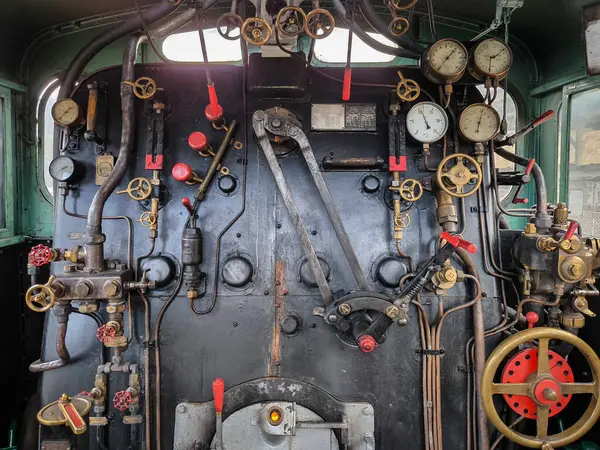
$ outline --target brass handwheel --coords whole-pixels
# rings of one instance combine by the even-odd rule
[[[422,197],[423,193],[423,188],[421,184],[418,180],[409,178],[403,181],[400,186],[399,190],[399,194],[403,200],[411,202],[417,201]]]
[[[491,354],[486,363],[481,382],[481,394],[484,408],[493,425],[506,437],[520,445],[530,448],[563,447],[581,438],[596,422],[600,416],[600,407],[598,400],[600,393],[600,360],[594,350],[580,338],[573,334],[561,329],[546,327],[537,327],[516,333],[501,343]],[[559,340],[567,342],[577,348],[585,358],[591,369],[592,382],[560,382],[553,378],[549,348],[549,340]],[[493,395],[526,396],[532,399],[536,405],[536,435],[527,435],[513,430],[504,423],[496,410],[493,400]],[[530,377],[523,383],[494,383],[495,376],[504,359],[521,345],[537,339],[537,370],[534,376]],[[548,420],[552,406],[563,396],[585,394],[591,395],[589,405],[579,420],[569,428],[556,434],[548,435]]]
[[[125,81],[123,82],[133,87],[134,92],[135,96],[141,99],[148,99],[154,96],[157,90],[157,85],[155,81],[151,78],[147,77],[139,77],[135,82]]]
[[[411,8],[416,4],[418,0],[410,0],[405,4],[402,3],[406,0],[390,0],[390,5],[396,10],[406,10]]]
[[[437,168],[436,177],[437,183],[440,189],[451,196],[459,198],[465,198],[475,193],[482,183],[483,176],[481,168],[475,159],[465,154],[458,153],[450,155],[442,160]],[[452,162],[456,164],[450,168],[445,167]],[[470,169],[465,165],[465,161],[474,168]]]
[[[409,23],[407,19],[403,17],[397,17],[392,20],[388,26],[388,31],[394,36],[398,37],[402,36],[408,32],[409,28]]]
[[[411,221],[410,215],[405,213],[402,213],[393,219],[396,226],[403,228],[406,228],[410,225]]]
[[[318,8],[308,12],[305,31],[308,36],[313,39],[324,39],[332,33],[335,27],[335,20],[332,14],[328,11],[322,8]]]
[[[396,92],[398,96],[402,101],[409,102],[416,100],[420,96],[421,89],[418,83],[412,79],[408,79],[403,76],[402,72],[398,71],[398,75],[400,79],[397,85]]]
[[[257,46],[262,46],[268,43],[272,36],[272,30],[270,25],[265,19],[257,17],[250,17],[243,23],[241,31],[242,37],[250,44]]]
[[[147,212],[142,213],[139,219],[138,220],[142,225],[146,227],[150,227],[156,224],[157,217],[154,213],[150,211],[145,211]]]
[[[240,39],[241,35],[241,30],[243,23],[242,19],[239,15],[229,12],[231,13],[226,13],[220,16],[218,20],[216,25],[217,31],[222,38],[229,40],[236,40]],[[231,34],[237,30],[237,34],[233,35]]]
[[[276,25],[279,32],[287,36],[299,36],[305,29],[307,22],[307,17],[303,10],[296,6],[288,6],[281,9],[278,14],[276,20]]]
[[[27,306],[33,311],[38,312],[43,312],[47,311],[53,307],[55,302],[55,293],[51,286],[56,278],[54,275],[51,275],[48,281],[45,285],[39,285],[41,284],[31,286],[26,293],[25,298]]]
[[[152,190],[152,186],[150,182],[147,178],[142,177],[138,177],[131,180],[128,185],[127,189],[116,192],[120,195],[123,194],[127,194],[134,200],[138,201],[145,200],[151,196]]]

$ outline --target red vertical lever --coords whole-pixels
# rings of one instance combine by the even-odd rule
[[[442,232],[440,236],[441,240],[446,240],[448,243],[456,248],[461,248],[472,254],[476,253],[477,249],[476,245],[457,236],[452,235],[446,232]]]
[[[224,379],[218,378],[214,380],[212,385],[213,389],[214,403],[217,414],[221,414],[222,413],[224,398]]]
[[[218,102],[218,98],[214,84],[211,82],[207,85],[209,97],[209,103],[205,110],[205,114],[207,118],[210,122],[215,122],[219,120],[223,117],[224,111],[222,107]]]
[[[578,223],[574,221],[572,221],[569,226],[568,229],[563,238],[565,240],[570,240],[574,235],[578,228]]]
[[[531,158],[528,163],[525,170],[524,174],[528,176],[531,172],[536,162],[534,158]]]
[[[351,87],[352,71],[351,67],[346,67],[344,71],[343,87],[342,98],[344,101],[348,101],[350,99]]]

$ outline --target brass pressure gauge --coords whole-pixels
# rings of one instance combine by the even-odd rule
[[[57,101],[53,106],[51,112],[52,117],[56,124],[63,127],[72,128],[78,128],[85,124],[85,120],[83,117],[82,108],[74,101],[68,98]]]
[[[482,81],[488,78],[500,80],[506,77],[512,64],[513,58],[512,52],[508,46],[501,39],[491,38],[478,43],[472,50],[471,55],[471,60],[469,66],[469,70],[473,77]]]
[[[421,58],[420,63],[421,69],[426,76],[432,81],[438,84],[451,84],[459,80],[466,70],[468,63],[468,53],[464,45],[458,41],[453,39],[442,39],[431,45],[425,52]]]
[[[472,142],[477,143],[483,143],[491,140],[497,135],[500,130],[501,121],[500,117],[496,111],[492,106],[481,103],[471,105],[464,110],[461,115],[459,121],[459,128],[463,137]]]

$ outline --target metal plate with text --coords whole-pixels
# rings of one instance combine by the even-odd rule
[[[311,113],[311,130],[318,131],[376,131],[376,104],[312,104]]]

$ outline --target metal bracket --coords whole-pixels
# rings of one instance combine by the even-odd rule
[[[523,6],[525,0],[497,0],[496,7],[496,15],[490,26],[485,30],[476,36],[471,39],[472,42],[480,39],[488,34],[493,31],[497,29],[506,22],[504,13],[507,12],[507,16],[511,14],[514,10]]]

